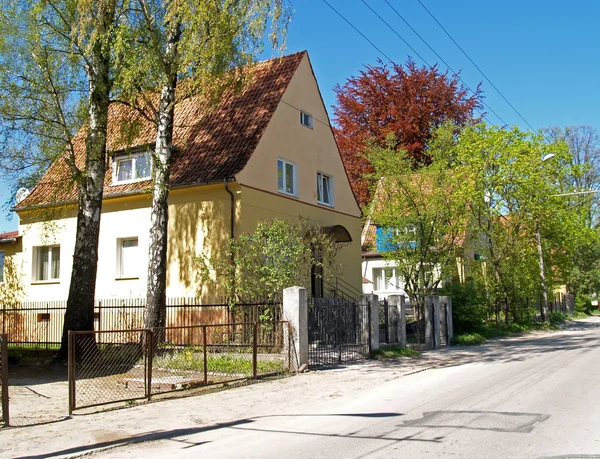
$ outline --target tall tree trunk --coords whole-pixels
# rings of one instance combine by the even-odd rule
[[[158,114],[158,122],[156,144],[153,159],[153,197],[149,238],[149,249],[147,291],[147,300],[145,314],[145,328],[166,326],[166,286],[167,264],[168,210],[168,203],[173,144],[172,146],[175,99],[175,95],[177,84],[177,67],[178,53],[177,48],[181,33],[181,24],[177,23],[170,28],[165,53],[165,69],[166,83],[162,88]]]
[[[57,359],[65,360],[68,352],[68,331],[86,331],[95,329],[93,317],[98,258],[98,248],[104,179],[106,170],[106,149],[108,110],[111,86],[109,58],[104,49],[105,44],[99,41],[94,46],[88,64],[85,69],[88,77],[89,120],[86,141],[86,157],[85,170],[78,179],[79,207],[77,221],[76,236],[71,277],[60,350]],[[113,21],[115,7],[104,12],[103,25],[106,30]]]
[[[538,223],[536,221],[535,231],[536,229],[536,243],[538,255],[540,278],[542,290],[542,311],[543,319],[547,322],[549,322],[548,305],[548,297],[546,281],[545,277],[545,273],[542,244],[540,228]]]

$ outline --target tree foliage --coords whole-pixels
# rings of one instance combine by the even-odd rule
[[[404,152],[411,160],[410,167],[430,163],[431,156],[427,149],[428,142],[434,129],[447,121],[453,121],[458,127],[470,124],[474,119],[473,111],[481,108],[481,93],[479,86],[475,94],[469,95],[467,90],[459,81],[458,75],[449,75],[436,67],[420,67],[410,60],[404,65],[394,65],[390,67],[381,63],[377,66],[368,66],[358,76],[352,77],[342,86],[336,86],[337,103],[334,107],[335,134],[353,190],[361,205],[368,204],[370,197],[369,188],[364,176],[373,173],[373,167],[363,153],[367,141],[374,141],[380,146]],[[395,135],[396,145],[392,146],[386,145],[386,140],[391,132]]]
[[[318,226],[311,225],[309,221],[305,219],[290,221],[275,219],[269,222],[258,222],[256,229],[252,234],[243,234],[232,240],[216,254],[200,253],[197,260],[203,281],[212,283],[221,288],[230,301],[247,301],[255,299],[270,299],[275,295],[279,295],[284,288],[295,286],[310,287],[311,271],[316,268],[318,272],[322,272],[323,280],[328,281],[341,274],[343,267],[335,261],[336,254],[343,244],[337,243]],[[231,254],[236,261],[232,264]]]

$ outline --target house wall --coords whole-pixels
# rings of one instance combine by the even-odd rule
[[[258,221],[269,221],[277,218],[285,220],[291,220],[296,219],[300,216],[307,219],[314,225],[326,226],[341,225],[347,229],[353,241],[345,246],[337,253],[336,262],[343,266],[343,280],[353,286],[357,291],[361,291],[361,284],[362,280],[360,270],[361,248],[360,244],[361,222],[360,218],[331,210],[322,206],[308,204],[295,199],[285,197],[277,194],[242,186],[240,193],[240,223],[237,230],[247,234],[253,232]]]
[[[246,166],[236,177],[241,185],[280,195],[278,188],[277,159],[282,158],[298,164],[298,196],[290,199],[316,205],[325,208],[329,207],[317,203],[317,172],[322,172],[333,177],[334,196],[333,208],[337,211],[357,217],[362,216],[359,207],[351,190],[339,152],[309,59],[306,55],[299,66],[254,153]],[[300,109],[313,116],[313,128],[308,128],[300,123]]]

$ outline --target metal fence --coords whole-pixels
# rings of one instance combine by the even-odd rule
[[[0,406],[0,422],[8,427],[10,418],[9,413],[9,399],[8,376],[8,357],[7,334],[0,334],[0,397],[1,401]]]
[[[369,356],[370,330],[370,312],[368,303],[357,300],[351,300],[343,298],[322,298],[308,297],[308,324],[309,362],[313,365],[333,365],[363,359]]]
[[[283,321],[270,322],[234,323],[148,329],[84,332],[69,332],[69,412],[80,409],[115,403],[131,403],[136,400],[149,399],[155,395],[284,373],[291,369],[291,336],[288,323]]]
[[[50,347],[60,345],[66,308],[66,301],[56,301],[54,302],[25,302],[14,306],[0,305],[0,332],[8,334],[8,341],[12,346],[35,347]],[[226,302],[215,304],[202,304],[200,300],[195,298],[169,298],[167,302],[166,326],[172,327],[190,326],[204,324],[222,324],[238,322],[279,321],[282,317],[282,308],[280,300],[239,303],[232,305]],[[97,300],[94,309],[94,329],[99,332],[106,330],[131,330],[143,328],[146,299],[128,298],[130,299],[119,299]]]

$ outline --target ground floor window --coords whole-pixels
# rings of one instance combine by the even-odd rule
[[[376,291],[399,291],[403,289],[402,277],[397,271],[397,267],[386,267],[382,268],[374,268],[373,271],[374,285]]]

